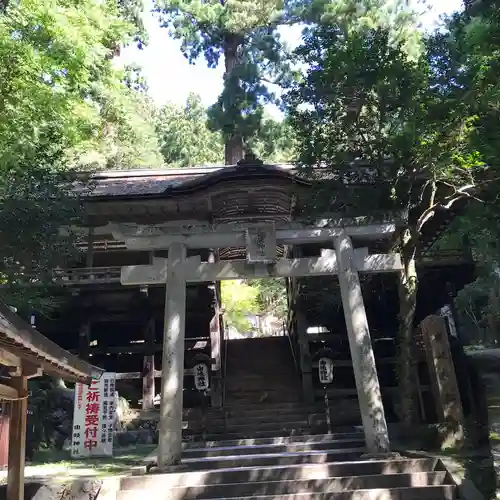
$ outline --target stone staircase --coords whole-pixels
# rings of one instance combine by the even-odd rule
[[[228,382],[224,409],[213,409],[203,412],[204,440],[184,442],[182,464],[166,472],[149,474],[121,478],[115,500],[141,500],[145,495],[156,500],[235,500],[239,499],[272,500],[457,500],[456,487],[440,461],[434,458],[413,458],[375,459],[363,458],[366,452],[363,433],[353,428],[326,434],[320,408],[301,404],[298,378],[286,338],[239,340],[228,345]],[[187,425],[196,423],[195,413],[186,411]]]
[[[183,455],[183,464],[166,473],[121,478],[116,500],[136,500],[146,495],[157,500],[231,499],[284,500],[453,500],[457,498],[456,488],[439,460],[432,458],[400,458],[388,460],[364,460],[362,456],[365,451],[363,437],[358,432],[340,434],[235,440],[186,444]]]
[[[225,404],[229,406],[246,404],[300,402],[301,394],[299,374],[295,364],[287,336],[233,340],[228,340],[225,398]]]
[[[296,435],[308,435],[328,432],[324,404],[305,405],[302,401],[301,384],[287,337],[267,337],[228,341],[225,395],[224,408],[191,409],[184,412],[185,434],[191,434],[193,440],[200,436],[207,440],[278,437]],[[333,423],[337,426],[346,424],[342,419],[342,411],[336,415],[332,415]]]

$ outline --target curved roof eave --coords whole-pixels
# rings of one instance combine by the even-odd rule
[[[159,192],[145,193],[103,194],[93,194],[90,192],[88,196],[84,196],[88,202],[97,201],[107,201],[129,199],[149,199],[162,198],[166,195],[172,196],[176,196],[188,194],[208,188],[216,184],[229,181],[240,180],[265,179],[284,179],[292,183],[304,185],[311,185],[311,182],[290,172],[291,168],[282,168],[285,166],[275,165],[256,165],[254,166],[237,166],[225,167],[200,175],[193,169],[183,169],[185,174],[196,176],[190,179],[184,179],[177,182],[173,179],[173,184]],[[105,177],[102,174],[97,177],[97,182],[107,179],[115,181],[119,180],[115,176]],[[135,177],[144,177],[136,174],[123,178],[129,181]],[[164,174],[168,177],[169,173],[167,170]]]

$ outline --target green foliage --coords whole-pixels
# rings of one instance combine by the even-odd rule
[[[283,321],[286,317],[288,305],[287,300],[285,283],[285,279],[257,279],[248,281],[248,284],[256,289],[258,293],[257,300],[260,314],[266,313],[271,314],[279,319]]]
[[[240,280],[228,280],[221,282],[221,295],[222,305],[224,309],[224,316],[228,325],[232,327],[239,332],[249,332],[252,328],[251,324],[247,318],[247,315],[257,314],[259,311],[258,297],[259,293],[258,289]]]
[[[264,116],[259,129],[258,135],[251,138],[247,141],[248,148],[260,159],[267,163],[293,163],[296,156],[296,142],[293,128],[289,124],[288,120],[278,121],[272,118]]]
[[[470,113],[455,86],[459,75],[442,66],[446,48],[439,36],[428,41],[426,50],[416,62],[408,58],[403,46],[391,42],[390,32],[382,29],[348,33],[340,26],[317,26],[306,34],[303,47],[298,50],[299,56],[311,66],[304,80],[293,88],[288,97],[292,121],[300,141],[299,154],[301,165],[310,172],[320,163],[336,172],[352,168],[352,162],[362,161],[376,168],[377,194],[369,199],[351,200],[351,204],[362,204],[366,208],[377,208],[383,203],[410,209],[418,232],[439,207],[470,195],[468,189],[484,178],[487,169],[480,152],[473,148],[475,116]],[[331,186],[325,182],[325,190]]]
[[[182,167],[197,166],[224,163],[224,147],[222,133],[210,130],[207,115],[207,111],[203,106],[200,97],[194,94],[190,94],[185,105],[181,107],[173,104],[167,104],[161,108],[157,114],[156,128],[164,161],[169,167]],[[262,122],[259,134],[248,141],[249,148],[261,159],[266,162],[273,163],[288,162],[294,158],[294,150],[295,144],[293,131],[286,121],[277,121],[266,115]]]
[[[133,39],[136,28],[123,17],[115,0],[24,0],[20,2],[10,2],[0,19],[0,231],[2,246],[0,251],[1,279],[11,287],[2,291],[3,300],[24,310],[47,310],[56,305],[44,287],[17,287],[34,279],[43,285],[50,277],[50,270],[71,260],[75,252],[75,236],[63,237],[58,233],[61,226],[77,222],[81,216],[80,203],[71,193],[74,170],[156,163],[161,160],[156,141],[153,120],[148,125],[143,116],[152,117],[142,96],[125,85],[123,72],[116,70],[112,60],[118,49]]]
[[[156,127],[159,138],[161,151],[166,164],[171,167],[185,167],[210,164],[219,164],[223,162],[224,155],[222,139],[220,133],[209,131],[207,124],[207,114],[199,96],[190,94],[184,107],[167,104],[159,110],[157,118]]]
[[[233,327],[237,331],[241,333],[252,331],[252,326],[250,322],[247,318],[248,315],[271,315],[275,317],[279,320],[284,321],[287,313],[287,303],[285,283],[283,279],[257,279],[253,280],[243,281],[238,280],[221,282],[222,302],[225,317],[229,326]]]
[[[98,102],[100,107],[100,116],[103,125],[97,138],[94,148],[81,152],[79,159],[80,164],[95,170],[110,169],[154,168],[163,164],[163,157],[161,153],[159,141],[156,132],[156,109],[147,95],[132,88],[127,88],[121,80],[117,80],[99,90]],[[128,73],[125,83],[136,87],[141,85],[141,79],[133,81]]]

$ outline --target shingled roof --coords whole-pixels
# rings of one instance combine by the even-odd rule
[[[243,161],[236,166],[217,166],[176,169],[151,170],[143,169],[139,170],[111,171],[100,172],[93,176],[90,184],[76,183],[75,192],[85,197],[95,198],[140,197],[153,197],[168,193],[185,192],[226,179],[232,179],[249,178],[261,176],[282,177],[291,179],[296,178],[293,171],[294,167],[290,165],[266,165],[258,161],[248,162]]]
[[[65,350],[44,336],[15,313],[4,303],[0,301],[0,347],[20,358],[31,362],[42,369],[45,374],[61,377],[68,380],[86,383],[90,383],[93,377],[99,377],[105,371],[90,364]]]

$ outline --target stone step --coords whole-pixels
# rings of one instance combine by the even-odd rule
[[[277,420],[266,422],[257,422],[252,425],[252,422],[248,423],[233,423],[229,419],[226,426],[227,433],[235,432],[233,433],[240,433],[258,431],[278,430],[280,429],[285,431],[292,430],[296,428],[304,428],[310,425],[310,424],[307,418],[300,419],[302,420],[282,421]]]
[[[295,393],[284,393],[279,391],[273,392],[262,392],[256,391],[253,393],[245,393],[245,394],[238,392],[226,394],[226,400],[229,405],[244,404],[252,405],[262,403],[293,403],[300,404],[300,396]]]
[[[314,493],[308,492],[293,494],[264,495],[244,497],[224,497],[224,500],[240,500],[244,498],[250,498],[253,500],[355,500],[454,500],[458,498],[457,493],[456,486],[450,485],[442,485],[440,486],[408,487],[404,488],[393,488],[345,491],[341,493]]]
[[[180,469],[169,473],[160,473],[138,476],[131,476],[120,478],[120,490],[124,491],[128,490],[163,489],[178,487],[192,487],[213,484],[219,484],[293,480],[323,480],[337,477],[392,474],[405,474],[423,472],[433,472],[438,464],[438,460],[434,458],[403,458],[395,460],[343,461],[327,463],[284,465],[280,466],[262,466],[239,468],[223,468],[192,472]]]
[[[278,383],[272,379],[271,384],[268,377],[266,380],[251,382],[253,383],[243,383],[236,381],[232,383],[228,383],[225,388],[226,394],[236,392],[247,393],[258,392],[256,391],[263,392],[268,391],[273,392],[282,391],[286,393],[295,393],[299,389],[296,384],[290,381]]]
[[[250,404],[243,402],[237,402],[233,404],[226,403],[223,408],[206,408],[204,411],[199,408],[191,408],[183,410],[183,416],[185,419],[194,418],[200,418],[204,414],[209,417],[238,416],[244,416],[259,415],[266,413],[277,415],[285,414],[291,412],[316,413],[324,411],[324,403],[310,404],[305,404],[300,401],[292,401],[290,402],[266,403],[266,402]]]
[[[364,440],[331,440],[333,441],[296,443],[284,444],[275,444],[247,445],[223,447],[211,447],[186,449],[183,456],[186,458],[227,456],[230,455],[253,455],[271,453],[286,453],[328,450],[336,450],[344,448],[349,448],[362,447],[365,445]]]
[[[278,413],[286,412],[288,410],[292,410],[301,409],[306,410],[318,408],[323,408],[323,403],[313,404],[305,404],[301,401],[290,401],[292,402],[270,403],[265,403],[267,402],[252,404],[241,404],[236,403],[234,404],[226,403],[223,409],[226,413],[233,414],[240,412],[243,414],[250,414],[254,412],[268,411]]]
[[[366,450],[364,446],[359,446],[351,448],[345,448],[337,450],[328,450],[282,453],[264,453],[257,455],[240,455],[236,454],[223,456],[200,458],[183,458],[182,463],[191,470],[200,470],[231,468],[251,468],[267,466],[282,466],[304,464],[324,464],[329,462],[354,460],[359,458]]]
[[[240,446],[247,446],[284,445],[288,444],[313,443],[321,444],[326,442],[333,443],[339,440],[354,440],[357,442],[364,442],[364,435],[359,432],[351,431],[353,432],[347,432],[331,434],[302,435],[298,436],[276,437],[252,439],[210,441],[191,443],[187,442],[183,444],[184,449],[207,448],[213,447],[220,448],[226,448]]]
[[[322,428],[326,426],[326,417],[319,416],[310,418],[304,415],[294,415],[286,418],[274,419],[269,418],[265,421],[254,418],[245,420],[240,418],[236,423],[233,419],[208,420],[204,422],[185,422],[183,425],[186,433],[193,432],[203,432],[218,433],[222,432],[237,433],[243,433],[248,432],[252,434],[255,431],[282,430],[287,431],[296,428],[304,428],[308,427],[317,428]]]
[[[317,493],[334,495],[347,492],[351,493],[355,490],[382,489],[393,489],[413,487],[443,486],[446,478],[446,472],[421,472],[415,473],[380,475],[349,476],[330,478],[319,480],[290,480],[217,484],[209,484],[198,486],[177,487],[169,490],[167,497],[164,488],[153,492],[156,498],[167,498],[171,500],[197,499],[242,498],[253,498],[262,496],[266,498],[279,498],[284,495],[301,495],[305,493]],[[130,490],[119,496],[118,500],[128,500],[133,494]]]
[[[287,431],[282,429],[278,430],[267,430],[265,431],[253,429],[249,431],[248,429],[238,432],[221,432],[219,433],[211,431],[204,436],[205,441],[234,440],[257,439],[265,438],[292,437],[296,438],[301,436],[318,434],[321,435],[328,431],[324,426],[313,427],[311,426],[306,426],[301,428],[290,429]]]
[[[246,415],[243,412],[236,415],[232,414],[220,415],[208,415],[204,417],[191,417],[186,420],[187,422],[198,423],[204,420],[205,422],[218,423],[230,422],[234,424],[242,424],[252,422],[266,422],[279,420],[281,421],[306,420],[312,417],[321,416],[321,414],[316,413],[312,414],[298,409],[293,410],[291,409],[284,413],[280,413],[267,410]],[[327,418],[324,414],[323,417]]]
[[[275,414],[268,412],[260,414],[262,415],[238,416],[216,417],[206,417],[204,420],[200,419],[194,419],[187,420],[188,426],[199,427],[203,421],[208,428],[212,426],[237,425],[242,425],[253,426],[271,422],[278,423],[304,421],[302,422],[318,421],[322,421],[326,420],[326,416],[317,414],[309,415],[307,413],[296,411],[284,414]]]

